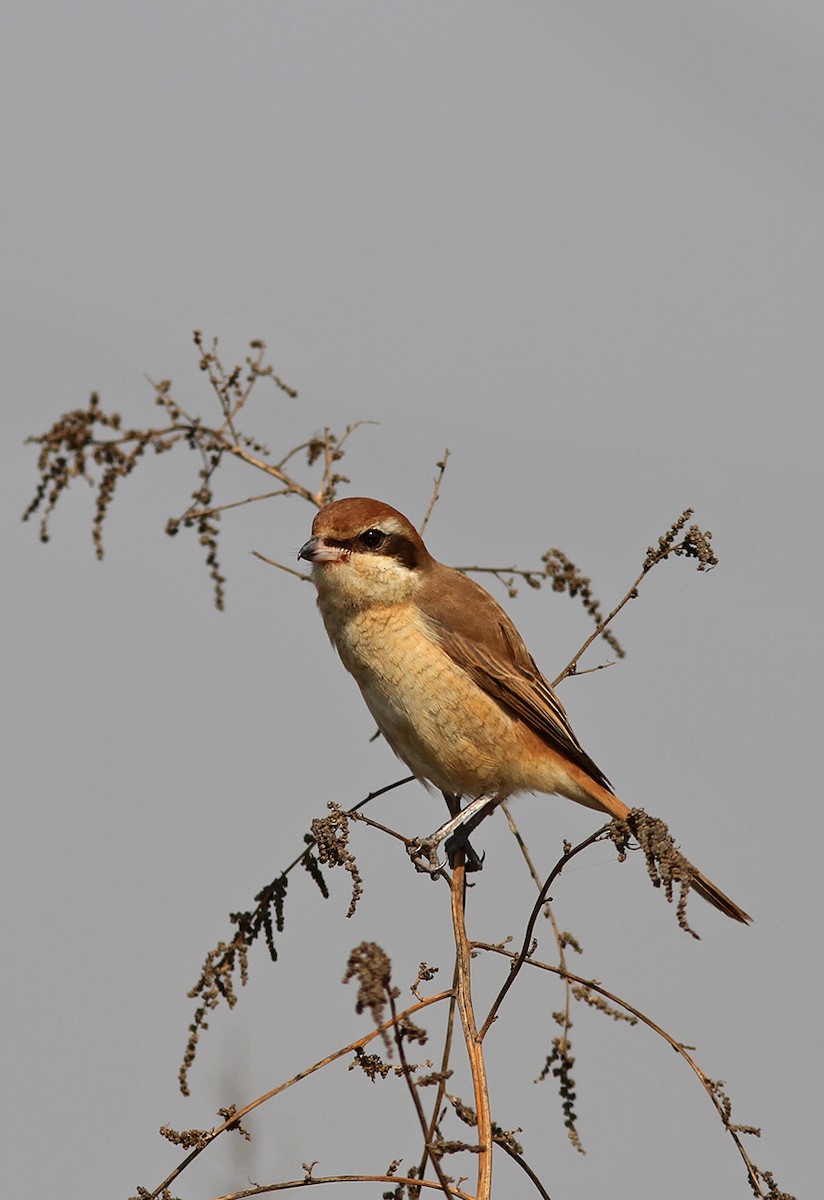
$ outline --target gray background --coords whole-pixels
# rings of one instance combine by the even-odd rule
[[[299,850],[303,831],[331,798],[348,805],[400,773],[324,637],[309,588],[268,569],[249,550],[292,561],[313,515],[298,499],[241,510],[225,519],[228,613],[216,614],[195,540],[162,536],[193,487],[193,462],[147,461],[116,497],[103,566],[92,559],[92,495],[79,485],[57,513],[49,548],[17,520],[35,487],[34,450],[20,444],[94,389],[132,425],[156,418],[145,374],[173,378],[180,401],[209,412],[190,330],[216,334],[232,363],[259,336],[300,399],[264,394],[245,425],[282,450],[322,428],[367,418],[344,465],[354,492],[384,498],[419,520],[444,446],[454,454],[427,541],[447,563],[534,563],[549,544],[565,548],[609,605],[631,581],[647,546],[688,503],[713,534],[722,565],[706,577],[681,562],[659,568],[617,626],[628,660],[563,686],[578,735],[625,799],[665,817],[695,862],[758,918],[746,931],[694,902],[701,943],[683,936],[635,857],[621,868],[604,847],[581,858],[555,891],[559,919],[585,946],[577,965],[650,1013],[729,1086],[737,1120],[764,1126],[751,1155],[799,1197],[815,1195],[813,1138],[821,1124],[820,782],[813,761],[820,735],[820,534],[813,510],[821,436],[823,12],[819,3],[646,3],[24,3],[5,4],[1,78],[3,122],[4,700],[7,762],[2,842],[4,1191],[9,1195],[122,1197],[158,1182],[180,1155],[156,1136],[159,1124],[210,1126],[219,1103],[247,1101],[366,1029],[340,979],[349,949],[364,937],[383,943],[404,986],[422,959],[450,968],[445,891],[410,873],[393,844],[356,832],[368,891],[358,916],[347,924],[344,880],[324,906],[307,879],[293,880],[278,966],[256,953],[239,1009],[214,1016],[184,1101],[175,1087],[199,964],[239,908]],[[496,1120],[524,1126],[524,1148],[554,1197],[748,1197],[743,1168],[700,1087],[663,1042],[584,1010],[575,1013],[577,1105],[587,1158],[568,1149],[553,1085],[534,1085],[562,994],[553,980],[523,980],[488,1044]],[[409,1100],[398,1083],[371,1084],[339,1067],[258,1112],[253,1145],[216,1145],[179,1184],[193,1197],[301,1174],[300,1162],[320,1158],[319,1173],[382,1169],[417,1143]],[[521,931],[532,897],[497,818],[478,836],[488,864],[472,897],[471,932],[495,940]],[[553,676],[586,636],[586,616],[566,598],[526,590],[507,604],[543,668]],[[594,827],[592,814],[541,796],[515,805],[542,869]],[[410,786],[374,812],[412,834],[439,823],[439,801]],[[500,1165],[498,1195],[531,1196],[525,1180]],[[480,996],[492,996],[504,969],[478,963]],[[237,472],[225,480],[226,501],[261,486]]]

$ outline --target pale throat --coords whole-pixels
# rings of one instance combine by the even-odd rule
[[[336,616],[340,619],[353,612],[411,601],[420,589],[423,581],[421,572],[411,570],[395,559],[354,553],[347,558],[332,562],[314,565],[312,574],[318,595],[318,604],[328,628],[327,614],[334,620]]]

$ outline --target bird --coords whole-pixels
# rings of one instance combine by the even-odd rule
[[[497,803],[521,792],[556,794],[611,817],[625,819],[630,810],[577,739],[561,701],[536,664],[510,617],[486,589],[462,572],[441,563],[430,554],[417,530],[401,512],[384,502],[364,497],[349,497],[329,502],[315,515],[310,536],[297,556],[310,564],[320,612],[330,641],[359,687],[367,707],[389,746],[421,783],[443,791],[445,797],[472,800],[452,825],[471,811],[484,813]],[[697,870],[690,886],[723,914],[745,924],[752,918]]]

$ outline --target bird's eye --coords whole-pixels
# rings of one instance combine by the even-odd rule
[[[386,536],[380,529],[375,528],[371,528],[359,535],[358,540],[363,546],[370,550],[378,548],[383,542]]]

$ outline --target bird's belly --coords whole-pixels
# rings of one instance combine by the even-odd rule
[[[388,744],[418,778],[442,790],[464,796],[487,794],[505,795],[521,788],[513,785],[517,762],[519,723],[470,679],[437,644],[420,623],[389,608],[352,616],[340,626],[327,620],[327,628],[345,666],[357,681],[365,701]]]

